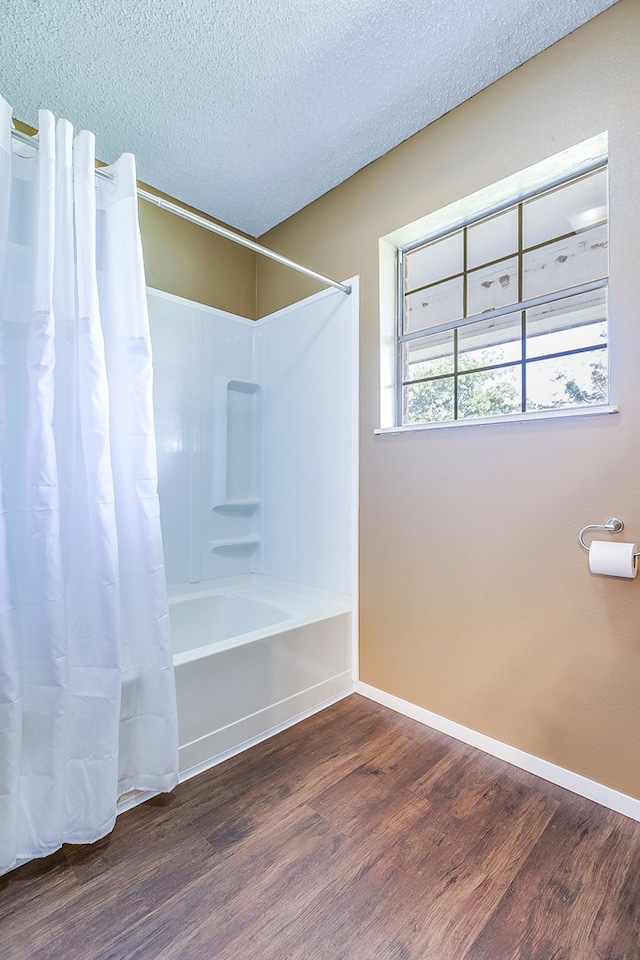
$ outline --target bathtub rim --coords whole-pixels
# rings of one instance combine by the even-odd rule
[[[268,626],[173,654],[173,663],[176,667],[272,636],[286,633],[312,623],[352,613],[353,607],[350,595],[336,593],[302,584],[256,574],[248,574],[194,583],[168,585],[169,606],[191,600],[219,596],[236,596],[264,590],[268,597],[253,597],[268,605],[272,593],[273,605],[287,609],[287,600],[295,606],[306,600],[310,606],[306,612],[294,614],[289,610],[290,615]]]
[[[343,604],[351,607],[351,595],[327,590],[296,581],[290,581],[261,574],[251,573],[194,582],[185,582],[167,585],[169,604],[203,596],[240,592],[249,587],[256,588],[260,587],[278,592],[338,605]]]

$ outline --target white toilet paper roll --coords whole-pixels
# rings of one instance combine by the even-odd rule
[[[629,578],[635,578],[638,571],[637,558],[633,556],[638,551],[635,543],[605,541],[593,540],[589,548],[589,568],[592,573]]]

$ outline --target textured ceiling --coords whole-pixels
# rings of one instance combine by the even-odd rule
[[[0,93],[12,106],[16,117],[36,126],[40,106],[96,132],[98,156],[112,162],[123,151],[135,152],[140,179],[257,237],[455,106],[613,4],[616,0],[113,0],[0,0]]]

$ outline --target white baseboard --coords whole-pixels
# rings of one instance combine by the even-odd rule
[[[355,685],[355,692],[395,711],[528,772],[634,820],[640,822],[640,800],[531,754],[480,733],[363,682],[358,680]]]

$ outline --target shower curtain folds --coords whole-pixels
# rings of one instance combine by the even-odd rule
[[[159,519],[150,344],[133,157],[125,155],[115,164],[117,183],[96,182],[94,135],[84,131],[74,139],[71,124],[40,110],[38,151],[17,143],[12,148],[10,107],[0,98],[0,872],[69,843],[90,843],[111,831],[118,797],[133,789],[167,791],[177,783],[177,727],[173,670],[168,633],[168,610]]]

